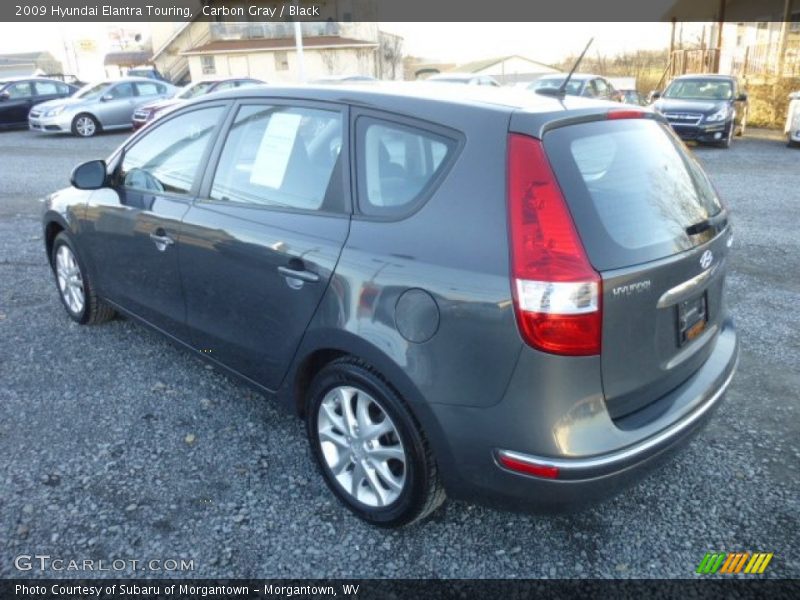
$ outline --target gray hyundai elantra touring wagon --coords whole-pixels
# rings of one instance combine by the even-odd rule
[[[71,186],[48,197],[44,214],[46,249],[68,317],[81,324],[101,323],[119,312],[149,325],[209,362],[281,401],[305,419],[312,453],[329,488],[355,514],[375,525],[398,526],[425,518],[448,496],[540,511],[570,509],[595,502],[641,476],[704,423],[730,383],[737,361],[737,337],[723,298],[732,234],[728,214],[705,174],[659,114],[612,103],[510,90],[453,88],[421,84],[249,88],[207,96],[181,107],[130,138],[106,160],[86,162],[72,171]]]

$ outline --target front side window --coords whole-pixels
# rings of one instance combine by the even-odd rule
[[[133,97],[135,94],[133,84],[129,83],[123,83],[113,87],[108,93],[113,99],[123,99]]]
[[[375,215],[389,215],[404,211],[422,197],[442,169],[448,157],[456,146],[455,141],[426,130],[362,116],[357,123],[357,138],[359,202],[361,213]]]
[[[177,96],[177,98],[184,99],[188,99],[204,95],[214,84],[213,80],[212,82],[200,82],[186,86]]]
[[[125,188],[156,193],[188,194],[198,173],[206,149],[213,136],[214,131],[225,109],[219,106],[196,110],[177,116],[162,123],[137,140],[134,145],[126,149],[119,178]]]
[[[214,89],[214,92],[227,90],[232,89],[238,85],[236,82],[232,81],[220,82]]]
[[[76,93],[75,97],[89,100],[100,98],[107,91],[111,84],[107,82],[103,82],[98,84],[88,84],[82,88]]]
[[[20,99],[32,97],[33,93],[32,86],[30,82],[22,82],[20,83],[12,84],[5,90],[9,95],[9,99]]]
[[[251,105],[241,107],[227,137],[214,178],[210,194],[212,200],[231,201],[270,207],[303,210],[344,211],[340,157],[343,132],[342,114],[338,111],[284,106]]]
[[[559,89],[564,82],[565,78],[566,77],[554,78],[547,77],[549,78],[540,78],[528,87],[528,89],[538,90],[543,89],[551,89],[555,90]],[[576,95],[580,94],[583,81],[571,78],[567,84],[565,92],[569,95]]]

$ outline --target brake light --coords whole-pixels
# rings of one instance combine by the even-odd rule
[[[645,111],[637,109],[612,109],[607,112],[607,119],[613,120],[616,119],[644,118],[649,114]]]
[[[554,354],[578,356],[599,354],[601,345],[601,278],[590,264],[560,189],[547,159],[541,141],[524,135],[510,134],[508,151],[508,206],[510,235],[512,291],[519,330],[525,342],[537,349]]]

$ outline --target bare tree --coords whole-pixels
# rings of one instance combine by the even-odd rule
[[[336,50],[322,50],[320,53],[322,61],[329,75],[337,75],[339,67],[339,56]]]
[[[380,38],[380,46],[379,50],[381,63],[387,67],[387,73],[392,80],[396,79],[398,67],[402,66],[403,58],[403,38],[395,35],[383,33]]]

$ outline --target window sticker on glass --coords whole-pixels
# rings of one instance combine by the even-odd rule
[[[272,115],[267,126],[256,156],[250,178],[250,183],[276,188],[281,188],[291,154],[295,144],[302,115],[290,113],[277,112]]]

